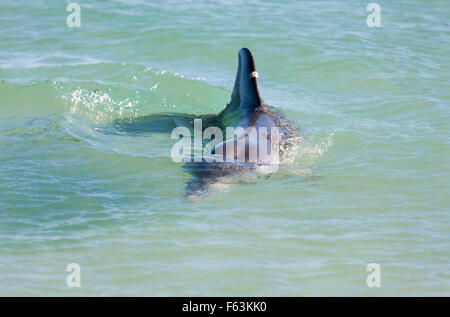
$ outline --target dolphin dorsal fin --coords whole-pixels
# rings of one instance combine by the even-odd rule
[[[256,70],[254,59],[250,50],[246,48],[239,49],[238,58],[238,68],[235,82],[229,106],[234,109],[240,108],[241,110],[250,111],[254,111],[261,106],[262,106],[263,102],[259,91],[257,79],[258,77]]]

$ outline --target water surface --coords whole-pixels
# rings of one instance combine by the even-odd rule
[[[81,3],[81,28],[66,27],[66,2],[2,0],[0,8],[0,295],[290,295],[450,295],[449,137],[450,9],[448,1],[424,1],[382,2],[382,28],[367,28],[366,2],[310,1],[210,1],[92,1]],[[237,65],[237,50],[248,46],[255,55],[262,95],[266,103],[278,107],[301,126],[305,140],[296,163],[287,170],[255,183],[241,183],[193,202],[184,198],[186,184],[192,176],[169,156],[174,140],[162,133],[132,135],[104,132],[114,119],[165,112],[218,113],[229,100]],[[79,263],[82,270],[81,288],[66,287],[66,265],[72,262]],[[381,265],[381,288],[366,287],[366,265],[373,262]]]

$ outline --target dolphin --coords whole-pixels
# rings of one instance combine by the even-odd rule
[[[195,200],[204,194],[213,190],[223,190],[233,183],[240,181],[253,181],[260,176],[268,176],[267,172],[275,169],[263,169],[275,165],[277,171],[279,164],[290,164],[298,151],[298,147],[302,140],[300,136],[300,128],[293,122],[287,119],[283,113],[276,109],[265,104],[261,96],[258,84],[258,78],[254,58],[249,49],[243,48],[238,51],[238,68],[230,102],[226,106],[213,121],[222,127],[241,127],[241,132],[234,137],[224,141],[214,147],[211,152],[213,156],[221,158],[217,161],[196,163],[191,161],[186,163],[184,167],[190,171],[194,177],[187,185],[186,197]],[[260,155],[260,147],[267,147],[266,156]],[[275,127],[277,131],[275,138],[271,131]],[[252,148],[256,150],[256,155],[250,156]]]
[[[212,150],[212,154],[219,154],[225,159],[231,159],[254,163],[268,163],[258,154],[252,158],[249,155],[251,151],[252,147],[257,151],[263,141],[267,143],[270,150],[272,143],[279,142],[279,139],[272,138],[271,130],[274,128],[279,128],[281,115],[263,103],[258,85],[258,75],[252,53],[246,48],[241,48],[238,54],[238,67],[231,100],[223,111],[218,114],[218,120],[223,128],[231,126],[241,128],[241,133],[234,138],[218,145]],[[276,153],[268,153],[269,155],[274,154],[279,154],[278,149],[274,149]],[[243,141],[239,146],[239,140]]]
[[[161,132],[170,132],[174,127],[184,126],[192,129],[196,119],[201,119],[203,130],[209,127],[217,127],[224,131],[228,126],[239,129],[239,133],[228,139],[224,139],[211,150],[209,160],[203,159],[199,162],[192,159],[184,163],[184,168],[190,172],[193,177],[187,184],[186,197],[195,200],[204,194],[214,190],[220,190],[226,188],[233,183],[241,181],[251,181],[267,174],[263,168],[288,164],[298,151],[298,146],[302,141],[299,127],[278,110],[265,104],[261,96],[258,84],[258,76],[253,55],[248,48],[241,48],[238,53],[238,66],[234,85],[230,101],[219,114],[200,115],[176,113],[168,113],[156,114],[138,118],[128,118],[116,120],[113,124],[118,131],[125,132],[139,133],[144,131]],[[256,156],[251,154],[256,151]]]

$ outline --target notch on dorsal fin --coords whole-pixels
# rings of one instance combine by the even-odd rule
[[[254,59],[250,50],[246,48],[239,49],[238,58],[238,68],[233,91],[231,96],[231,100],[228,106],[232,109],[236,109],[238,108],[245,111],[254,111],[261,106],[263,103],[258,87],[258,81],[257,83],[258,74],[256,70]]]

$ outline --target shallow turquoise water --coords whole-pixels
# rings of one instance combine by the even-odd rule
[[[382,28],[366,27],[366,2],[304,1],[252,1],[246,4],[235,1],[202,2],[198,1],[92,1],[81,4],[82,27],[70,29],[65,25],[67,2],[3,0],[0,9],[0,295],[450,295],[449,137],[450,7],[448,1],[427,1],[381,2]],[[302,126],[305,140],[296,163],[280,173],[253,183],[240,183],[195,202],[184,199],[186,182],[192,177],[170,158],[171,135],[153,133],[137,136],[105,133],[104,127],[119,118],[163,112],[218,113],[228,101],[235,75],[238,48],[249,47],[255,55],[262,95],[266,103],[278,107]],[[66,265],[72,262],[81,264],[81,288],[66,287]],[[373,262],[381,265],[381,288],[366,287],[366,265]]]

